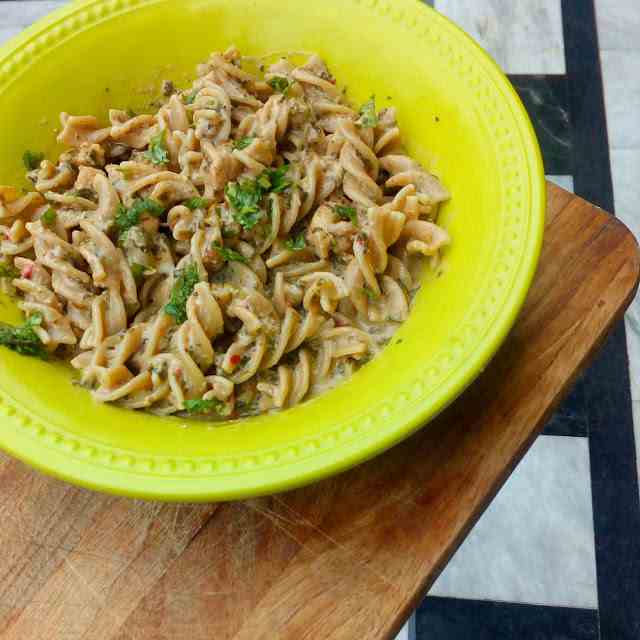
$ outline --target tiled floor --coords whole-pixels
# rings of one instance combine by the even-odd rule
[[[640,238],[640,132],[640,7],[635,0],[596,0],[596,6],[608,126],[611,150],[611,162],[616,213],[634,232]],[[640,478],[640,298],[636,300],[627,313],[627,341],[630,358],[631,388],[633,403],[638,472]]]
[[[591,492],[589,481],[589,452],[586,437],[541,436],[509,479],[431,589],[430,595],[463,598],[597,609],[597,592]]]
[[[640,13],[636,0],[596,0],[597,19],[599,39],[601,51],[624,50],[637,51],[639,46],[638,36],[640,32]]]
[[[604,83],[609,139],[612,150],[621,149],[640,148],[640,127],[638,127],[638,113],[640,113],[640,75],[637,71],[640,67],[640,44],[638,50],[620,49],[601,50],[601,58]]]
[[[550,174],[546,176],[550,181],[566,190],[573,192],[573,177],[570,175],[552,175]]]
[[[516,638],[543,640],[638,640],[640,636],[640,515],[634,442],[640,446],[640,299],[627,313],[626,332],[620,326],[590,371],[585,374],[432,588],[431,593],[399,638],[426,640],[509,640]],[[545,165],[553,181],[612,209],[611,180],[617,214],[640,238],[640,0],[435,0],[436,8],[452,18],[488,49],[510,76],[529,110],[541,143]],[[56,0],[0,1],[0,42],[64,2]],[[608,124],[604,125],[602,102],[603,90]],[[628,375],[625,339],[630,357]],[[597,36],[593,10],[597,10]]]
[[[638,523],[638,498],[628,392],[624,335],[620,329],[544,432],[550,434],[539,439],[435,584],[418,614],[417,631],[420,640],[512,638],[519,637],[619,640],[640,638],[640,567],[636,558],[640,550],[632,542],[637,533],[621,526],[626,515]],[[602,81],[598,72],[597,42],[591,1],[436,0],[435,6],[456,20],[485,46],[512,77],[532,117],[542,146],[545,163],[555,182],[585,195],[612,209],[610,185],[613,180],[616,212],[640,238],[640,154],[638,118],[640,111],[640,6],[637,0],[596,0]],[[640,299],[631,307],[626,320],[636,445],[640,444]],[[611,161],[609,165],[601,102],[603,88]],[[505,605],[504,601],[548,606]],[[620,500],[627,504],[614,514]],[[598,511],[593,524],[591,506]]]
[[[640,638],[640,575],[633,529],[618,528],[627,514],[638,523],[637,473],[629,472],[634,463],[628,391],[611,395],[612,387],[628,387],[623,333],[619,330],[594,368],[588,372],[544,432],[550,434],[539,439],[439,578],[418,614],[417,631],[419,640],[495,639],[521,637],[612,640]],[[531,115],[542,146],[545,163],[553,181],[585,195],[611,209],[610,184],[613,180],[616,212],[640,238],[640,127],[640,4],[635,0],[596,0],[597,24],[611,163],[607,157],[607,132],[597,127],[601,119],[596,33],[589,34],[589,14],[595,7],[590,1],[561,0],[436,0],[435,6],[463,26],[490,51],[511,76]],[[630,308],[626,321],[636,446],[640,445],[640,299]],[[627,502],[616,516],[612,500]],[[506,605],[504,601],[547,606]],[[593,525],[591,504],[597,516]]]
[[[560,0],[436,0],[434,7],[452,19],[483,45],[500,64],[507,73],[516,74],[563,74],[565,70],[564,50]]]

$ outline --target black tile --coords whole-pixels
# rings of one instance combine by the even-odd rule
[[[612,334],[593,364],[585,374],[584,383],[588,420],[600,626],[601,640],[638,640],[640,634],[640,510],[625,330],[622,321]],[[604,102],[594,5],[592,0],[562,0],[563,20],[574,163],[574,187],[576,193],[612,212],[614,207]]]
[[[543,431],[543,435],[576,436],[586,437],[588,434],[588,409],[586,399],[584,377],[581,376],[569,393],[559,408],[548,422]]]
[[[598,636],[598,613],[592,610],[528,605],[432,597],[427,597],[417,611],[417,640],[596,640]]]
[[[590,459],[598,592],[602,640],[638,640],[640,636],[640,507],[628,371],[624,325],[620,323],[597,358],[585,379],[589,416]]]
[[[601,71],[593,0],[562,0],[563,25],[573,154],[574,191],[579,195],[608,211],[613,211],[613,193],[609,160],[609,151]]]
[[[534,126],[542,152],[546,174],[572,174],[570,119],[569,114],[567,80],[565,76],[557,75],[510,75],[510,79],[521,98],[528,112]]]

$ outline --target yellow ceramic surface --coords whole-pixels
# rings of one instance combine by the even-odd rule
[[[395,104],[408,151],[441,177],[454,195],[441,216],[454,241],[446,255],[444,276],[425,282],[410,316],[385,351],[341,387],[290,410],[221,426],[153,416],[95,403],[88,392],[74,385],[70,367],[31,359],[0,348],[0,447],[48,473],[85,486],[122,494],[170,500],[230,499],[290,488],[342,470],[383,451],[416,430],[451,402],[480,372],[508,332],[525,297],[537,263],[544,225],[544,179],[538,146],[526,113],[506,78],[478,46],[445,18],[413,0],[97,0],[73,3],[36,24],[0,50],[0,184],[25,185],[21,157],[24,149],[43,150],[51,157],[59,151],[54,143],[59,111],[105,117],[109,106],[141,110],[158,95],[160,80],[170,78],[182,87],[209,53],[236,44],[245,55],[259,55],[280,51],[318,51],[356,104],[375,94],[379,106]],[[0,319],[14,321],[19,317],[13,303],[5,298],[0,306]]]

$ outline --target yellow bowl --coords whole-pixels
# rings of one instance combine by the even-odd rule
[[[443,276],[424,283],[410,316],[383,353],[338,388],[288,411],[219,426],[154,416],[95,404],[88,392],[73,385],[70,367],[26,358],[2,348],[0,378],[0,447],[49,474],[92,488],[126,495],[168,500],[210,500],[231,499],[281,490],[322,478],[378,454],[418,429],[459,395],[488,362],[514,322],[535,271],[543,233],[545,198],[544,179],[539,149],[525,110],[502,72],[472,40],[442,16],[414,0],[157,0],[91,0],[71,4],[47,17],[0,49],[0,119],[3,129],[0,150],[0,184],[24,184],[21,156],[25,149],[59,153],[53,139],[60,111],[106,117],[108,106],[141,109],[158,95],[160,80],[170,78],[182,87],[209,53],[235,44],[247,56],[289,51],[319,52],[356,104],[374,93],[380,105],[395,104],[408,151],[442,177],[454,196],[441,217],[453,239]],[[14,304],[5,299],[0,307],[0,319],[14,321],[19,317]]]

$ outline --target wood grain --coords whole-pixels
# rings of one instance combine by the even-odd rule
[[[572,195],[549,184],[548,224],[540,268],[520,320],[491,364],[467,392],[431,425],[377,459],[332,479],[293,492],[224,505],[160,505],[104,496],[48,479],[5,457],[0,457],[0,632],[2,640],[160,640],[361,639],[393,637],[530,445],[560,399],[630,301],[637,286],[640,264],[635,239],[618,220]]]

